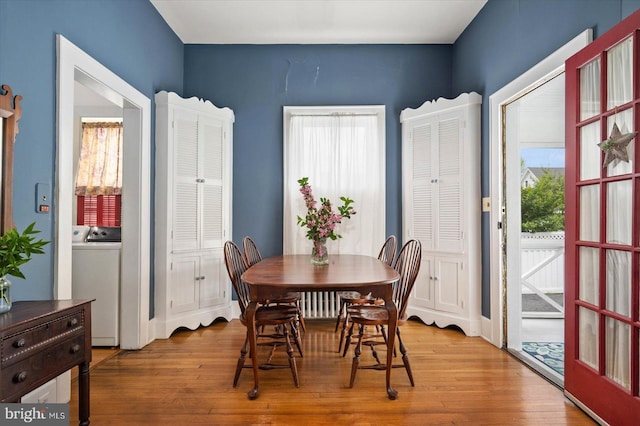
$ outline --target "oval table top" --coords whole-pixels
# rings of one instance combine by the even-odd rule
[[[292,286],[300,286],[299,290],[312,289],[339,289],[343,286],[369,287],[373,285],[389,284],[398,280],[400,276],[395,270],[374,257],[362,255],[335,254],[329,256],[329,264],[320,266],[311,264],[309,255],[285,255],[266,258],[252,266],[243,274],[242,279],[250,285],[263,285],[276,287],[283,286],[293,291]]]

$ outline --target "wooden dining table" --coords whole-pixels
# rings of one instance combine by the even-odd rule
[[[386,369],[386,388],[389,399],[396,399],[397,391],[390,385],[390,378],[397,323],[397,308],[393,300],[393,283],[399,280],[399,274],[391,267],[372,256],[335,254],[329,256],[329,264],[320,266],[312,265],[309,255],[285,255],[266,258],[252,266],[242,275],[242,279],[249,285],[251,302],[245,311],[249,337],[250,349],[253,365],[254,387],[248,394],[249,399],[258,398],[259,386],[255,316],[259,301],[281,299],[289,292],[356,291],[383,299],[390,318],[388,329]]]

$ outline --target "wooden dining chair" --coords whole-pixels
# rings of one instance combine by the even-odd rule
[[[306,332],[306,327],[300,306],[300,292],[289,292],[285,297],[277,300],[264,301],[264,304],[268,304],[272,303],[279,304],[287,304],[294,305],[297,309],[297,321],[299,326],[296,330],[302,329],[303,332]],[[252,238],[248,236],[245,236],[242,243],[245,260],[248,267],[250,267],[262,260],[261,254],[256,244]]]
[[[377,345],[386,345],[386,339],[366,335],[366,326],[389,326],[389,314],[384,306],[367,304],[363,305],[354,304],[347,307],[351,323],[345,344],[349,345],[352,338],[355,325],[358,325],[359,331],[355,347],[349,387],[353,387],[356,375],[357,369],[369,369],[386,370],[386,363],[381,363],[376,350]],[[410,295],[420,268],[421,258],[421,243],[416,240],[410,240],[402,248],[394,264],[394,268],[400,275],[399,280],[393,284],[393,300],[397,306],[398,318],[396,335],[403,363],[391,366],[405,368],[412,386],[415,386],[407,350],[402,339],[400,329],[402,325],[406,323],[406,309]],[[363,345],[370,347],[376,364],[360,366],[360,357]]]
[[[336,321],[335,332],[341,327],[338,352],[341,353],[347,330],[349,326],[349,320],[346,307],[355,304],[381,304],[381,302],[376,300],[369,295],[362,295],[356,291],[345,291],[337,293],[340,301],[340,306]],[[390,235],[385,241],[378,255],[378,259],[387,265],[391,266],[394,260],[397,248],[397,240],[394,235]],[[345,347],[345,355],[347,347]]]
[[[242,243],[245,260],[248,267],[250,267],[262,260],[262,256],[256,244],[252,238],[248,236],[244,236]]]
[[[295,329],[295,324],[297,320],[297,311],[295,306],[284,304],[274,304],[266,306],[258,306],[255,315],[256,330],[263,330],[265,326],[275,326],[275,331],[271,333],[260,331],[255,335],[259,346],[271,347],[266,362],[258,367],[264,370],[278,368],[290,368],[295,386],[299,388],[299,381],[294,351],[291,341],[292,337],[301,354],[300,343],[296,332],[290,333],[290,328]],[[237,296],[241,313],[240,318],[241,323],[247,327],[247,331],[237,364],[233,384],[236,388],[242,369],[252,366],[244,366],[249,345],[249,331],[246,320],[245,311],[250,302],[249,286],[240,278],[248,267],[246,261],[237,245],[231,241],[226,241],[224,248],[225,262],[229,276]],[[288,355],[288,365],[272,364],[272,358],[278,346],[284,346]]]

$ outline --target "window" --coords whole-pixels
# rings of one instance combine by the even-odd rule
[[[121,121],[82,121],[82,137],[80,155],[76,177],[75,192],[77,199],[77,225],[120,226],[122,182],[122,157],[123,127]]]
[[[311,243],[305,238],[305,229],[297,225],[297,215],[303,215],[306,211],[297,181],[303,177],[308,177],[316,199],[323,197],[331,199],[336,209],[340,196],[346,196],[354,200],[354,208],[358,214],[338,225],[337,232],[344,238],[327,242],[329,253],[363,254],[376,256],[386,236],[385,227],[385,115],[384,106],[342,106],[338,107],[284,107],[284,254],[311,254]]]

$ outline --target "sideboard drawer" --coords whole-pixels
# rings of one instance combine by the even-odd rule
[[[0,375],[0,385],[6,395],[22,394],[33,388],[37,381],[42,381],[43,377],[54,375],[57,370],[61,369],[66,370],[78,365],[85,357],[85,352],[84,335],[79,335],[73,338],[58,342],[54,345],[28,358],[2,369]]]
[[[15,362],[27,355],[30,351],[40,347],[56,343],[56,341],[64,339],[81,331],[85,324],[84,309],[77,309],[73,312],[69,312],[52,319],[48,322],[24,330],[12,335],[5,336],[0,343],[0,351],[1,357],[0,362],[3,366],[8,363]]]
[[[89,425],[90,402],[89,397],[89,367],[91,360],[91,300],[44,300],[40,301],[16,301],[10,310],[0,315],[0,402],[19,402],[22,396],[53,379],[73,367],[78,365],[78,412],[80,425]]]

